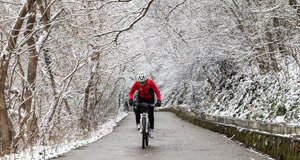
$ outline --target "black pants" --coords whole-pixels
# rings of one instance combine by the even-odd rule
[[[148,107],[148,113],[150,125],[151,130],[152,129],[154,129],[154,107]],[[135,111],[136,119],[136,123],[139,124],[140,124],[140,120],[141,108],[140,106],[137,106],[137,109]]]

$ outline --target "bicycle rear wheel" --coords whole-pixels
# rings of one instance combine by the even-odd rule
[[[142,148],[145,149],[145,147],[147,144],[148,143],[147,140],[146,125],[146,118],[142,118],[142,128],[143,126],[142,131]]]

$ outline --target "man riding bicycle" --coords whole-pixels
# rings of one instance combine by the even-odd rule
[[[139,103],[143,103],[154,104],[154,93],[156,94],[157,100],[156,106],[160,107],[161,105],[161,99],[160,92],[155,84],[151,79],[147,79],[145,73],[139,73],[136,78],[137,80],[133,85],[129,93],[129,103],[132,107],[133,103],[133,95],[136,90],[140,91],[139,92],[138,97],[138,101]],[[150,138],[153,138],[154,136],[154,107],[149,107],[148,113],[149,115],[150,128],[149,133]],[[140,117],[141,109],[138,105],[137,108],[137,115],[136,113],[137,128],[139,131],[140,127]]]

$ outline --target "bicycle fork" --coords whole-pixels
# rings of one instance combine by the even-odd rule
[[[144,117],[146,119],[146,123],[145,130],[147,134],[148,132],[148,126],[149,122],[148,113],[141,113],[140,123],[142,124],[143,120]],[[143,129],[144,126],[142,125],[141,124],[140,133],[142,133]]]

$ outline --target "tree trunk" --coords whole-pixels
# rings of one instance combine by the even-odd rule
[[[37,68],[38,60],[38,55],[36,51],[35,42],[35,40],[32,36],[28,38],[27,43],[27,44],[29,48],[29,58],[28,56],[29,61],[28,62],[27,81],[30,85],[26,85],[24,98],[28,100],[25,103],[26,116],[24,118],[23,122],[25,122],[30,118],[30,123],[27,124],[27,135],[29,138],[27,143],[31,143],[32,131],[37,130],[32,128],[32,124],[36,124],[36,122],[32,122],[37,119],[33,117],[31,119],[30,116],[32,108],[33,91],[34,92],[35,90],[35,84]],[[36,17],[36,7],[34,4],[29,11],[30,15],[28,18],[27,23],[27,28],[26,26],[27,31],[23,34],[28,37],[32,32]],[[35,110],[32,111],[33,113],[36,111]]]
[[[1,77],[7,76],[7,70],[3,69],[8,67],[2,64],[4,63],[1,63],[1,71],[0,88],[0,125],[1,129],[2,147],[2,151],[5,155],[10,149],[10,147],[12,138],[12,134],[10,131],[9,125],[9,121],[7,111],[5,99],[4,92],[5,80],[6,79]],[[8,63],[7,61],[6,63]]]
[[[47,10],[45,10],[45,7],[43,5],[41,0],[37,0],[37,4],[39,5],[39,9],[42,16],[43,14],[42,20],[43,24],[47,27],[45,27],[46,32],[50,33],[50,8],[47,0],[44,0],[44,5],[46,6]],[[49,73],[51,84],[53,91],[54,97],[58,97],[57,96],[56,86],[53,74],[51,67],[52,59],[51,61],[51,56],[49,54],[49,49],[44,49],[44,53],[45,65],[46,63],[48,73]],[[68,103],[67,99],[64,99],[65,107],[66,105],[66,110],[70,113],[71,113],[70,108],[68,104]]]
[[[280,71],[279,70],[277,60],[275,56],[275,50],[274,43],[271,39],[271,35],[272,36],[270,32],[268,32],[267,34],[266,32],[268,39],[267,43],[268,45],[267,44],[270,63],[269,65],[273,67],[270,67],[276,72]]]
[[[297,14],[300,18],[300,7],[298,3],[297,5],[297,0],[289,0],[289,4],[295,9],[297,9]]]
[[[4,48],[0,58],[0,75],[1,73],[0,80],[0,123],[2,142],[2,149],[4,154],[8,153],[9,152],[12,140],[12,131],[10,131],[14,129],[9,127],[9,122],[7,110],[6,105],[6,99],[4,91],[5,91],[5,84],[8,73],[7,74],[9,62],[11,55],[14,51],[16,46],[17,39],[20,31],[19,31],[23,24],[24,20],[24,18],[33,4],[35,0],[27,0],[27,3],[23,5],[23,6],[20,11],[17,19],[10,33],[8,41],[5,47]]]
[[[83,112],[84,118],[87,118],[88,108],[89,99],[90,91],[91,86],[92,86],[94,74],[92,71],[90,74],[90,77],[87,85],[85,89],[84,100],[84,104],[83,108],[84,110]]]
[[[95,74],[95,70],[97,70],[99,65],[99,53],[97,52],[93,52],[94,56],[91,59],[91,61],[93,65],[93,67],[90,73],[90,77],[87,85],[85,89],[84,98],[84,102],[83,107],[84,111],[83,112],[83,116],[84,120],[91,118],[88,115],[88,111],[92,112],[94,111],[94,107],[92,102],[89,102],[90,95],[90,91],[93,86],[94,88],[96,84],[94,79],[96,72]],[[90,129],[91,125],[90,123],[85,124],[85,125],[87,129]],[[92,107],[88,108],[89,104],[89,103],[91,103],[90,106]],[[96,98],[96,93],[94,96],[95,100]]]
[[[279,69],[277,61],[275,54],[276,50],[276,43],[275,38],[274,40],[275,34],[274,36],[271,29],[276,29],[272,27],[276,27],[275,21],[273,18],[272,24],[266,31],[266,38],[267,44],[266,48],[268,48],[268,50],[265,50],[268,52],[269,56],[270,64],[269,64],[273,70],[275,72],[279,72]]]

